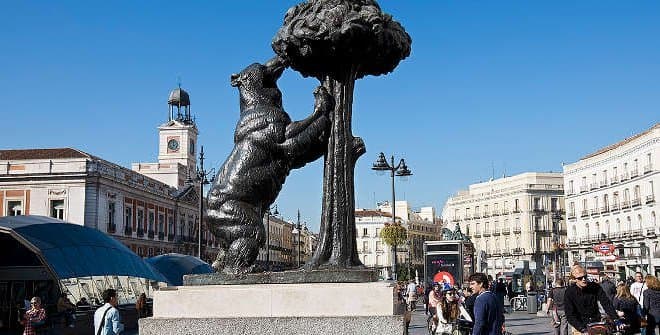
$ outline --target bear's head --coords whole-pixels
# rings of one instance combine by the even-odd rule
[[[231,86],[238,87],[241,97],[241,102],[242,106],[246,105],[251,105],[258,102],[269,102],[281,105],[281,93],[277,86],[277,81],[282,74],[286,66],[278,57],[270,60],[264,65],[257,63],[251,64],[239,73],[231,75]]]

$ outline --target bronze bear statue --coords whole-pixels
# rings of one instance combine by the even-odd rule
[[[254,63],[239,73],[231,76],[231,84],[240,91],[240,117],[234,132],[234,148],[219,171],[208,194],[207,218],[211,232],[218,238],[221,250],[212,266],[218,271],[228,274],[238,274],[256,271],[255,262],[266,238],[263,220],[265,214],[280,192],[286,178],[292,169],[299,168],[323,156],[326,151],[331,122],[329,116],[334,106],[333,98],[323,86],[317,87],[314,92],[315,104],[313,113],[304,120],[293,122],[282,106],[282,95],[277,85],[277,81],[287,66],[280,58],[275,57],[264,64]]]

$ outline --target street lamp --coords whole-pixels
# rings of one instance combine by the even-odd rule
[[[267,209],[266,214],[266,219],[267,217],[266,224],[267,222],[266,229],[266,266],[268,271],[272,270],[271,269],[270,256],[270,216],[273,215],[277,216],[279,213],[277,207],[277,205],[274,205],[274,207],[270,207]],[[270,211],[274,208],[274,211]]]
[[[386,158],[383,152],[381,152],[376,162],[372,166],[372,170],[379,171],[390,171],[391,180],[392,200],[391,209],[392,207],[392,223],[396,223],[395,185],[395,176],[404,177],[411,176],[412,172],[408,168],[403,158],[397,165],[394,165],[394,155],[391,156],[391,164],[387,162]],[[393,275],[393,279],[397,280],[396,267],[396,250],[397,246],[395,243],[392,248],[393,254],[392,269]]]
[[[211,169],[209,172],[204,169],[204,148],[205,147],[201,146],[199,159],[200,161],[200,165],[196,172],[195,176],[194,181],[199,182],[199,220],[198,243],[198,257],[202,259],[201,251],[202,241],[202,225],[204,214],[204,197],[203,195],[204,185],[208,185],[214,181],[214,177],[215,169]],[[206,178],[211,174],[211,179]],[[193,182],[190,179],[189,182]]]
[[[559,255],[561,251],[560,247],[561,245],[561,241],[559,233],[560,229],[560,224],[562,219],[562,215],[559,211],[555,211],[552,215],[552,219],[553,225],[552,233],[553,237],[552,238],[555,245],[553,265],[554,267],[553,276],[554,282],[556,282],[558,273],[558,266],[562,273],[562,279],[563,275],[564,268],[560,259]]]
[[[300,268],[301,264],[301,234],[302,228],[300,222],[300,210],[298,210],[297,215],[297,222],[293,230],[292,229],[292,234],[297,234],[297,268]]]

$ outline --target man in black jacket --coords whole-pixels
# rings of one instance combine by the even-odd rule
[[[601,317],[598,305],[599,302],[609,317],[614,320],[618,319],[618,315],[614,309],[611,302],[601,287],[598,283],[589,282],[584,267],[577,265],[572,268],[571,274],[577,282],[566,289],[564,297],[564,310],[569,324],[578,331],[582,333],[587,333],[587,324],[601,321]]]
[[[611,301],[613,301],[616,294],[616,284],[611,280],[607,274],[605,274],[601,277],[601,281],[600,285],[610,300]]]

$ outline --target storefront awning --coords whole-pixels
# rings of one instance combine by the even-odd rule
[[[160,273],[121,243],[96,229],[86,227],[43,216],[12,216],[0,218],[0,234],[7,234],[31,251],[60,279],[80,277],[112,275],[138,277],[165,282],[165,278]]]

